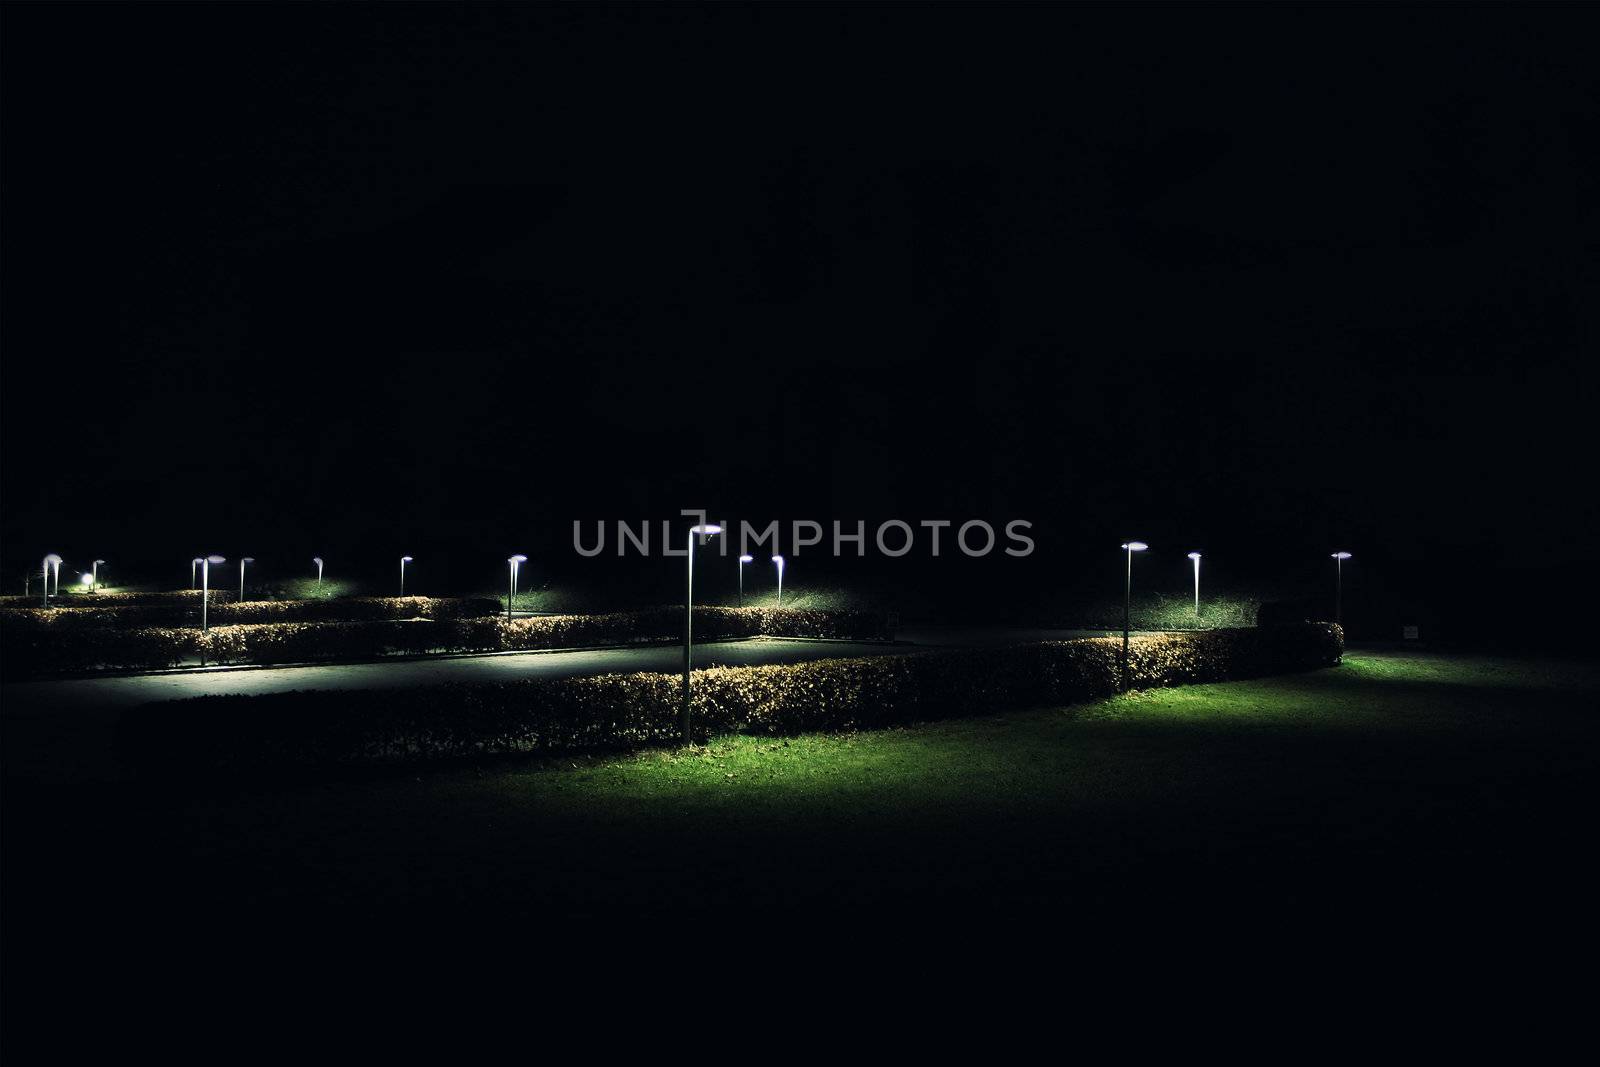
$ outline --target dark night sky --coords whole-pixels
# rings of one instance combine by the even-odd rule
[[[1595,377],[1597,102],[1587,12],[1577,8],[735,7],[648,9],[14,5],[3,9],[3,527],[6,579],[48,550],[184,563],[192,553],[431,550],[565,558],[573,518],[666,518],[699,503],[728,518],[1024,517],[1035,523],[1045,567],[1126,536],[1301,559],[1346,544],[1394,568],[1540,559],[1577,565],[1596,556],[1589,453]]]

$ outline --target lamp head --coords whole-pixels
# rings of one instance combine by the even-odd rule
[[[1336,552],[1332,554],[1331,558],[1342,561],[1352,558],[1352,553],[1342,551],[1340,552]]]
[[[770,560],[781,568],[784,564],[784,557],[780,555],[773,555]]]
[[[62,562],[62,558],[57,554],[52,553],[44,556],[43,563],[47,566],[57,566]]]
[[[313,562],[319,567],[323,565],[323,559],[320,557],[313,557]]]
[[[256,561],[251,557],[245,557],[240,560],[241,565],[250,564]]]
[[[1189,552],[1186,557],[1197,562],[1202,558],[1201,553],[1197,552]]]
[[[709,536],[719,534],[724,531],[720,525],[712,524],[700,524],[691,528],[690,533],[705,536]]]
[[[413,557],[409,556],[401,556],[401,562],[404,563],[413,561]]]
[[[521,554],[517,554],[508,558],[508,563],[517,564],[527,561],[528,557]]]
[[[226,562],[225,558],[219,555],[210,555],[203,561],[209,564],[221,564]]]
[[[105,565],[107,561],[100,559],[92,561],[94,565]]]
[[[1145,551],[1149,547],[1145,543],[1138,541],[1130,541],[1119,546],[1124,550],[1132,552]]]
[[[742,564],[753,562],[753,557],[747,554],[739,556],[739,562]]]

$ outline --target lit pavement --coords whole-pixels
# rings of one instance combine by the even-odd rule
[[[307,690],[364,690],[409,689],[464,682],[488,682],[646,671],[680,671],[682,646],[657,645],[649,647],[455,656],[356,663],[274,667],[226,667],[107,677],[0,684],[0,724],[5,734],[0,748],[7,776],[61,783],[120,779],[128,774],[113,748],[117,726],[125,712],[143,704],[209,695],[236,694],[252,695]],[[920,628],[903,630],[896,644],[772,639],[696,644],[695,667],[779,664],[827,658],[890,655],[932,648],[993,646],[1084,636],[1084,631],[993,628]]]
[[[646,671],[680,671],[681,646],[658,645],[645,647],[436,657],[372,662],[275,667],[223,667],[109,677],[25,682],[0,686],[0,712],[9,718],[82,710],[108,711],[153,702],[223,694],[253,695],[301,690],[361,690],[406,689],[462,682],[488,682]],[[827,658],[870,656],[910,652],[921,648],[994,646],[1083,636],[1085,631],[994,628],[926,628],[906,629],[897,644],[769,639],[696,644],[695,667],[776,664]]]

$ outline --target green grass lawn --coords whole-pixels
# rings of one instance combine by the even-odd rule
[[[247,923],[250,930],[404,932],[484,926],[561,937],[682,922],[702,931],[848,919],[918,930],[1021,924],[1051,930],[1199,918],[1212,927],[1271,931],[1332,922],[1470,924],[1552,916],[1586,898],[1597,759],[1596,670],[1583,665],[1408,654],[1351,653],[1341,668],[1262,680],[1136,693],[1081,707],[1031,710],[873,733],[781,739],[730,736],[704,749],[512,762],[218,791],[175,782],[158,789],[29,789],[9,783],[6,856],[11,915],[71,917],[37,927],[95,943],[159,934],[166,949]]]

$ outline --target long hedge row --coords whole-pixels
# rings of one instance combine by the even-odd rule
[[[409,762],[582,749],[621,749],[679,740],[679,678],[668,673],[635,673],[593,677],[453,685],[409,691],[316,692],[200,698],[145,707],[126,720],[122,742],[146,767],[178,767],[203,773]],[[700,736],[738,731],[768,734],[875,727],[1021,708],[1085,702],[1113,694],[1122,686],[1120,640],[1091,638],[1031,645],[699,670],[693,676],[693,720]],[[1335,624],[1320,624],[1138,636],[1130,644],[1129,685],[1138,689],[1226,680],[1313,669],[1340,662],[1344,634]]]
[[[101,669],[158,669],[202,661],[213,664],[257,664],[369,658],[389,655],[464,652],[520,651],[670,641],[682,636],[682,609],[662,608],[639,612],[514,618],[441,616],[356,622],[286,622],[249,625],[218,625],[203,633],[192,627],[112,627],[61,623],[64,610],[30,613],[38,617],[22,624],[0,620],[0,671],[9,679]],[[696,635],[700,641],[765,636],[869,640],[890,638],[884,617],[866,613],[703,607],[695,610]]]
[[[71,592],[55,597],[57,608],[66,606],[104,608],[142,606],[187,606],[197,611],[202,594],[199,589],[157,592],[103,592],[91,594]],[[38,595],[25,596],[0,596],[0,609],[40,609],[42,597]],[[211,589],[210,598],[213,605],[230,600],[233,595],[225,589]]]
[[[418,618],[435,620],[486,617],[500,610],[498,601],[488,598],[373,597],[232,602],[217,598],[214,590],[207,617],[212,625],[241,625],[286,622],[344,621],[353,622],[398,620]],[[49,608],[14,606],[0,613],[0,634],[38,629],[55,631],[96,627],[120,628],[198,624],[200,613],[200,594],[156,601],[127,603],[115,600],[94,604],[89,597],[75,598],[71,605]]]

